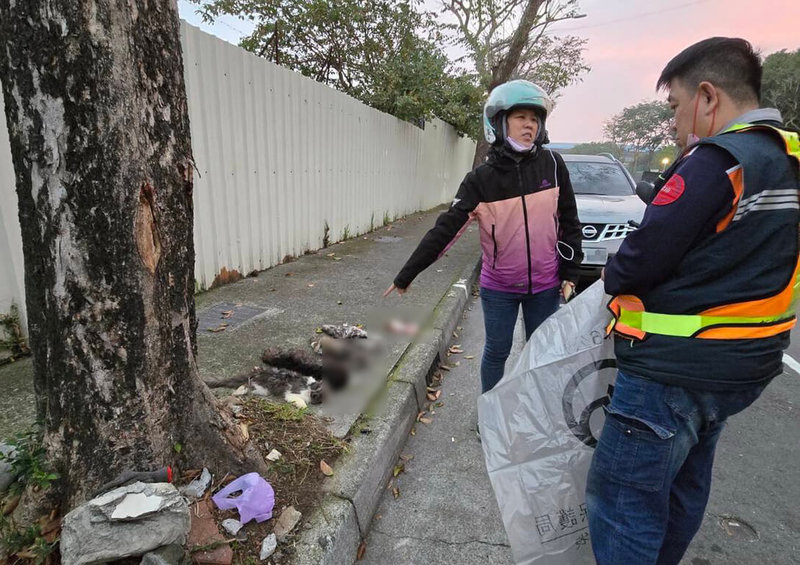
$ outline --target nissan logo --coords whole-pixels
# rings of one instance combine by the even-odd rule
[[[592,225],[585,225],[582,229],[582,233],[585,238],[590,239],[596,236],[598,232],[597,228]]]

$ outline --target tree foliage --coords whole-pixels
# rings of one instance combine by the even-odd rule
[[[554,37],[546,34],[549,26],[555,22],[578,17],[577,0],[441,0],[442,11],[454,18],[455,23],[442,23],[445,36],[453,44],[466,51],[455,63],[474,67],[481,86],[488,92],[495,86],[512,78],[523,78],[535,81],[548,90],[553,92],[570,84],[590,68],[583,62],[582,53],[587,40],[572,36]]]
[[[647,152],[647,161],[643,167],[649,168],[653,153],[659,148],[672,141],[672,112],[666,102],[660,101],[645,101],[638,104],[624,108],[620,113],[612,117],[604,126],[604,131],[606,135],[613,143],[632,148],[635,153],[633,169],[636,169],[639,152]]]
[[[783,116],[785,126],[800,131],[800,49],[793,52],[782,50],[767,56],[763,64],[762,93],[762,105],[779,109]]]
[[[485,99],[484,90],[478,86],[478,76],[472,72],[445,76],[440,100],[435,103],[437,116],[453,126],[457,130],[475,140],[481,139],[483,135],[482,122],[482,110]]]
[[[240,42],[242,47],[277,64],[287,67],[348,94],[373,107],[411,121],[437,116],[451,124],[459,131],[477,139],[481,138],[481,110],[486,94],[494,85],[514,77],[531,79],[549,91],[555,92],[569,85],[588,69],[581,58],[585,40],[574,37],[552,37],[545,34],[548,24],[576,16],[576,0],[533,0],[440,2],[441,14],[426,12],[420,0],[342,0],[335,2],[324,0],[213,0],[209,3],[200,3],[199,11],[207,22],[223,15],[233,15],[255,22],[255,31]],[[445,54],[442,47],[448,43],[466,54],[451,61]],[[459,23],[444,21],[448,15]]]
[[[448,60],[436,43],[437,30],[431,19],[418,9],[420,0],[341,0],[334,2],[324,0],[215,0],[200,7],[199,11],[207,22],[221,15],[235,15],[255,22],[255,31],[240,42],[242,47],[260,56],[346,93],[373,107],[407,120],[415,120],[432,116],[437,109],[436,104],[443,98]]]
[[[611,141],[619,144],[631,146],[641,151],[654,151],[672,139],[671,125],[672,121],[672,113],[667,103],[660,101],[646,101],[635,105],[624,108],[620,113],[612,117],[604,126],[604,132]]]
[[[514,78],[524,78],[537,83],[556,97],[558,90],[577,80],[581,74],[589,69],[581,57],[587,40],[571,36],[557,37],[547,35],[548,27],[555,22],[579,17],[576,0],[440,0],[443,14],[455,20],[442,23],[443,35],[466,54],[456,60],[456,64],[474,69],[479,92],[489,94],[495,86]],[[473,165],[480,164],[488,150],[488,145],[479,134]],[[476,127],[480,125],[481,107],[479,102],[471,111],[477,120]]]
[[[605,153],[610,154],[617,158],[621,158],[623,153],[622,148],[614,142],[588,142],[575,145],[572,149],[560,151],[564,153],[583,155],[597,155]]]

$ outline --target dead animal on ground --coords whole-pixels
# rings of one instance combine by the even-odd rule
[[[321,356],[324,363],[331,365],[338,364],[345,367],[350,371],[357,371],[365,369],[383,350],[383,344],[379,339],[353,338],[335,338],[325,332],[312,338],[310,344],[312,349]]]
[[[321,326],[321,331],[334,338],[341,339],[355,339],[353,338],[366,339],[369,335],[363,328],[349,324],[344,323],[339,325],[333,324],[326,324]]]
[[[331,390],[336,391],[343,389],[347,385],[349,372],[347,366],[341,360],[329,355],[317,356],[310,352],[300,349],[282,350],[272,347],[263,351],[262,360],[267,365],[291,370],[304,375],[312,376],[319,381],[324,381]]]
[[[329,388],[325,381],[321,381],[312,376],[304,375],[290,369],[275,367],[255,368],[251,373],[239,375],[209,384],[214,388],[227,387],[239,387],[234,394],[251,394],[261,396],[272,396],[293,404],[299,408],[304,408],[309,404],[319,404],[323,402]]]

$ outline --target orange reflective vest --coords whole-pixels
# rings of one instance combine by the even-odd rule
[[[614,332],[624,337],[637,340],[644,339],[648,333],[678,337],[709,339],[747,339],[771,337],[789,330],[796,324],[795,307],[800,287],[800,258],[795,263],[794,273],[786,286],[773,295],[766,298],[716,306],[694,314],[666,314],[646,311],[642,300],[632,295],[622,295],[614,297],[608,306],[613,318],[607,329],[608,333]],[[800,172],[800,141],[798,134],[763,125],[738,124],[731,127],[723,133],[748,131],[767,128],[778,133],[785,144],[787,154],[794,158]],[[728,221],[732,218],[741,202],[741,194],[737,194],[736,200]],[[727,222],[721,229],[727,228]]]

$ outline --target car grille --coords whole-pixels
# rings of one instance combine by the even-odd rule
[[[636,229],[628,224],[582,224],[582,235],[584,240],[589,241],[603,241],[624,238],[629,233]]]

